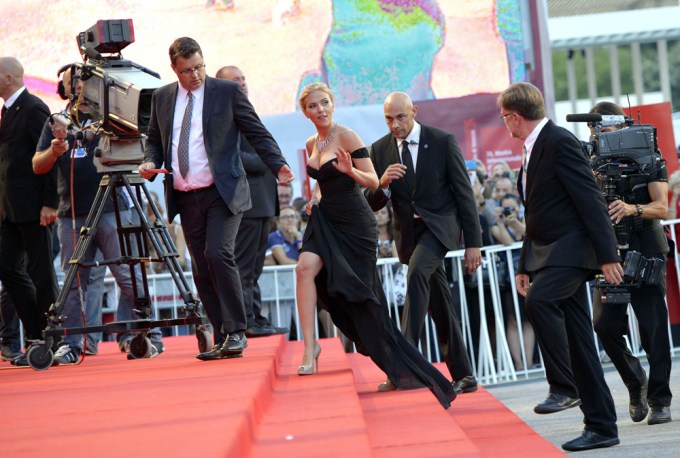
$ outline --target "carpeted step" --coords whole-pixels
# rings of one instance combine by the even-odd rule
[[[476,392],[459,395],[448,410],[443,409],[428,389],[380,393],[376,391],[377,385],[385,380],[385,375],[369,358],[352,353],[349,358],[354,374],[365,421],[367,426],[373,457],[463,457],[484,456],[525,457],[529,455],[542,457],[563,456],[562,452],[531,429],[528,425],[481,387]],[[448,377],[448,372],[444,363],[435,365]]]
[[[302,342],[289,342],[285,345],[278,361],[270,406],[256,430],[251,450],[251,457],[291,456],[299,457],[310,456],[350,456],[357,457],[370,456],[371,450],[350,364],[339,339],[321,339],[320,371],[317,375],[297,376],[297,370],[303,351]]]

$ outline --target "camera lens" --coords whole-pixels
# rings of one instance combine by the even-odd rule
[[[507,217],[508,216],[510,216],[513,212],[514,211],[513,207],[504,207],[503,210],[503,215]]]

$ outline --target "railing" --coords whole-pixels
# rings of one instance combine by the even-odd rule
[[[449,252],[445,260],[454,302],[461,321],[463,336],[474,371],[481,383],[486,385],[514,381],[544,374],[542,360],[534,365],[534,349],[524,348],[521,306],[514,282],[515,270],[512,251],[521,248],[521,242],[510,246],[496,245],[482,248],[483,266],[489,272],[486,279],[481,268],[477,270],[477,289],[466,288],[463,264],[463,250]],[[269,315],[275,325],[291,327],[292,322],[299,331],[299,318],[295,304],[295,265],[281,266],[266,266],[260,279],[263,307],[263,312]],[[169,316],[176,318],[183,304],[169,274],[149,274],[150,290],[156,316]],[[378,265],[389,306],[390,314],[400,329],[401,315],[394,286],[394,267],[399,266],[397,258],[378,259]],[[428,320],[420,347],[421,351],[432,361],[441,361],[433,322]],[[522,369],[516,369],[511,354],[506,331],[507,320],[513,316],[517,324],[521,355]],[[640,343],[640,338],[632,307],[629,311],[629,345],[635,355],[644,356]],[[499,259],[506,260],[510,280],[504,289],[499,286]],[[325,336],[342,336],[335,327],[322,324]],[[671,238],[677,243],[675,229],[680,220],[664,221],[671,229]],[[673,343],[670,325],[668,331],[671,335],[671,351],[674,356],[680,350],[677,343]],[[676,276],[680,277],[680,255],[668,262],[675,262]],[[103,311],[115,312],[115,299]],[[107,277],[106,283],[113,288],[114,280]],[[189,282],[193,284],[191,273],[185,273]],[[503,311],[503,300],[512,302],[506,302],[506,317]],[[321,323],[329,323],[327,317],[321,316]],[[170,332],[185,333],[189,330],[179,329]],[[592,298],[589,291],[589,300],[592,314]],[[298,332],[296,338],[302,338]]]

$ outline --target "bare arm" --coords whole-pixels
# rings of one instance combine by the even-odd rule
[[[641,218],[646,219],[668,219],[669,211],[667,199],[668,191],[668,182],[652,182],[647,184],[648,191],[652,201],[648,204],[640,205],[642,212]],[[621,200],[616,200],[609,205],[609,216],[618,224],[625,216],[638,216],[637,205],[625,203]]]

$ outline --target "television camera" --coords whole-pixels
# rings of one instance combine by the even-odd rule
[[[87,30],[78,34],[76,38],[83,63],[75,63],[71,65],[72,72],[71,91],[75,108],[88,113],[92,122],[86,129],[99,135],[99,142],[95,150],[95,164],[99,172],[122,171],[131,170],[143,161],[145,134],[148,128],[151,112],[151,98],[154,91],[163,84],[159,74],[131,61],[122,58],[120,51],[135,41],[132,19],[120,19],[118,20],[100,20]],[[78,78],[83,83],[79,95],[75,89]],[[71,122],[71,129],[85,129],[77,122]],[[63,123],[67,121],[56,119]]]
[[[589,142],[581,142],[584,149],[589,155],[592,169],[608,204],[617,200],[623,200],[624,183],[632,176],[648,176],[656,172],[659,167],[663,167],[663,160],[658,152],[656,127],[649,125],[635,124],[631,118],[618,115],[603,115],[596,113],[566,115],[566,121],[571,122],[587,122],[593,133]],[[603,277],[599,276],[596,284],[600,289],[602,303],[630,303],[630,290],[639,286],[643,283],[651,285],[658,284],[663,264],[661,260],[653,258],[646,258],[636,251],[629,251],[625,254],[624,265],[624,279],[621,285],[612,285],[606,282]],[[617,249],[628,250],[633,224],[632,218],[625,218],[618,223],[613,223],[617,241]]]

